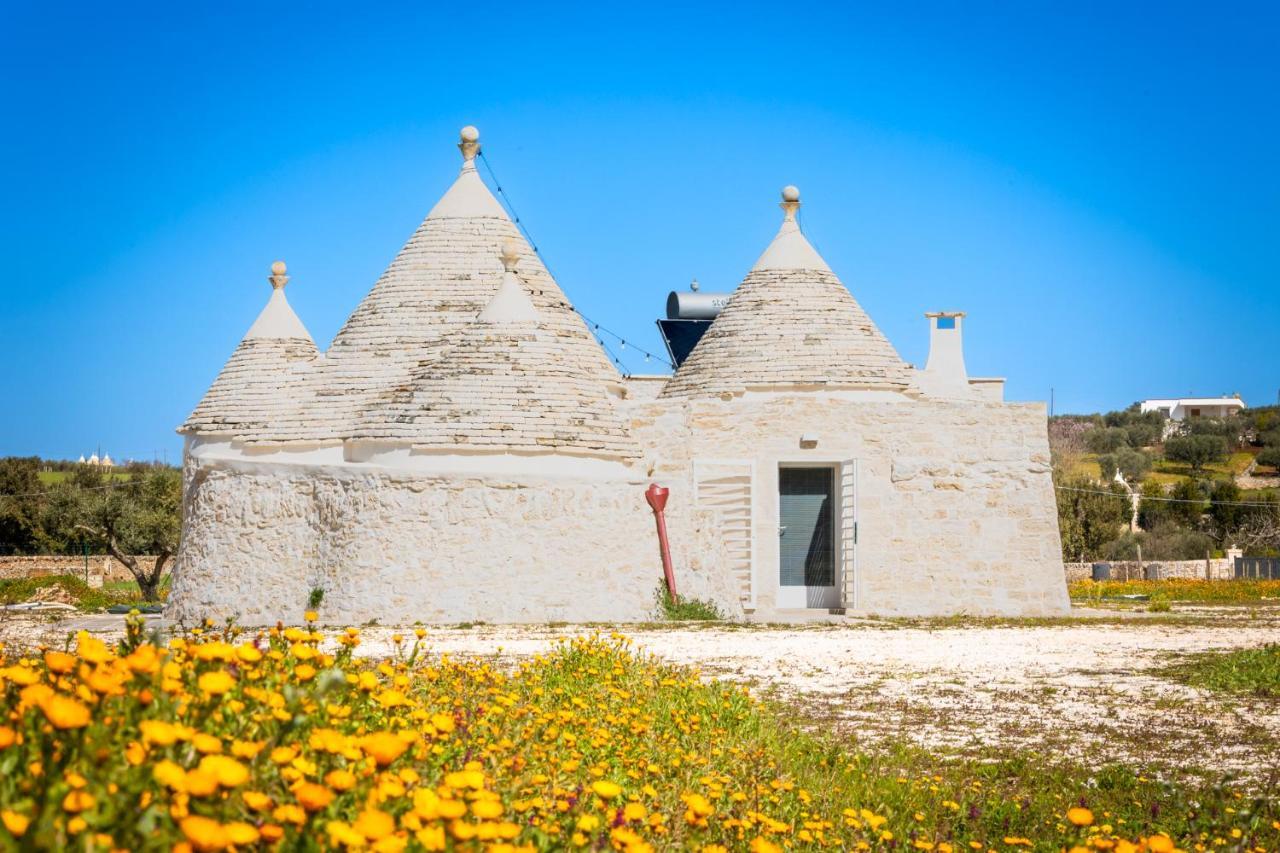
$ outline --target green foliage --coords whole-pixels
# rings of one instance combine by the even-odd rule
[[[1142,413],[1137,403],[1124,410],[1110,412],[1103,416],[1103,422],[1107,427],[1122,428],[1125,432],[1128,445],[1135,448],[1147,447],[1157,444],[1162,438],[1166,417],[1163,413],[1157,411]]]
[[[1165,669],[1164,675],[1194,686],[1223,692],[1248,693],[1266,697],[1280,697],[1280,645],[1270,643],[1260,648],[1208,653],[1196,656],[1189,662]]]
[[[1205,511],[1208,507],[1203,489],[1202,484],[1194,480],[1184,479],[1175,484],[1169,495],[1168,514],[1171,521],[1192,528],[1197,528]]]
[[[1104,479],[1111,476],[1118,470],[1128,480],[1132,481],[1139,480],[1149,472],[1153,464],[1151,456],[1144,451],[1125,446],[1113,452],[1101,455],[1097,460]]]
[[[1092,453],[1105,454],[1113,453],[1121,448],[1129,446],[1128,432],[1123,428],[1117,427],[1097,427],[1085,434],[1084,439],[1086,445]]]
[[[1244,515],[1245,508],[1238,505],[1242,500],[1242,490],[1232,481],[1216,481],[1213,485],[1210,495],[1209,515],[1212,520],[1220,541],[1224,540],[1229,533],[1238,527]]]
[[[1172,437],[1165,442],[1164,449],[1166,458],[1189,465],[1194,473],[1201,473],[1206,464],[1221,461],[1227,455],[1227,441],[1219,434],[1191,433],[1187,435]],[[1199,423],[1197,419],[1190,423]]]
[[[660,583],[655,591],[655,599],[657,606],[657,615],[663,619],[675,621],[724,621],[727,617],[715,603],[687,597],[680,597],[676,600],[672,598],[664,583]]]
[[[1108,560],[1138,560],[1141,548],[1141,559],[1161,561],[1200,559],[1216,544],[1213,538],[1201,532],[1186,529],[1170,523],[1164,523],[1149,531],[1142,531],[1136,534],[1126,533],[1101,547],[1100,556]]]
[[[30,554],[38,552],[40,533],[39,517],[40,507],[38,493],[43,490],[39,478],[39,458],[5,457],[0,459],[0,554]]]
[[[39,577],[0,580],[0,604],[14,604],[28,601],[41,590],[54,586],[61,587],[72,604],[82,610],[99,611],[114,605],[135,603],[139,600],[136,587],[131,584],[129,589],[105,587],[101,589],[90,588],[81,578],[71,575],[52,575]]]
[[[175,468],[153,468],[121,484],[108,482],[99,469],[83,466],[74,472],[70,480],[49,490],[42,522],[46,535],[53,541],[66,545],[87,539],[104,549],[128,568],[134,576],[146,600],[156,601],[159,581],[169,558],[176,553],[181,525],[181,476]],[[134,558],[144,554],[158,557],[154,569],[143,568]]]
[[[1270,446],[1265,448],[1257,454],[1256,461],[1258,465],[1280,470],[1280,446]]]
[[[1064,557],[1069,560],[1087,561],[1099,556],[1103,545],[1116,538],[1130,518],[1130,499],[1120,484],[1111,483],[1104,487],[1087,478],[1065,478],[1055,474],[1057,509]]]
[[[325,590],[321,587],[316,587],[311,589],[308,598],[307,606],[308,610],[314,611],[319,609],[323,601],[325,594]]]

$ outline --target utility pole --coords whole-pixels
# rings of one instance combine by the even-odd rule
[[[1054,412],[1055,390],[1051,385],[1050,394],[1049,416],[1053,418]]]

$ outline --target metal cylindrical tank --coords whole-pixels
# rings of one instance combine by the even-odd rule
[[[1097,581],[1103,581],[1110,580],[1111,573],[1110,572],[1111,567],[1109,562],[1103,562],[1092,563],[1092,580]]]
[[[694,292],[671,291],[666,302],[667,319],[676,319],[713,320],[727,303],[732,294],[726,293]]]

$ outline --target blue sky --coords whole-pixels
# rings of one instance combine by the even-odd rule
[[[966,309],[966,352],[971,375],[1007,375],[1009,398],[1046,400],[1054,387],[1058,412],[1118,408],[1144,396],[1240,391],[1251,404],[1275,402],[1280,202],[1280,13],[1267,4],[964,3],[723,5],[466,3],[69,5],[7,1],[0,8],[0,154],[5,363],[0,375],[0,452],[71,458],[100,445],[119,458],[181,452],[174,428],[192,408],[266,301],[269,262],[288,261],[291,301],[322,348],[455,175],[457,128],[477,124],[490,162],[567,294],[588,314],[652,351],[666,293],[696,276],[709,291],[735,287],[777,228],[777,189],[792,182],[803,190],[805,232],[907,360],[922,364],[928,348],[924,310]],[[632,348],[622,354],[634,372],[649,370]]]

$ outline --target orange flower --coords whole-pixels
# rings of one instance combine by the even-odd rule
[[[16,740],[16,732],[11,728],[7,726],[0,726],[0,749],[4,749],[12,745]]]
[[[30,822],[30,818],[17,812],[6,809],[0,812],[0,820],[11,834],[15,836],[22,836],[28,828]]]
[[[363,737],[360,743],[361,748],[381,767],[387,766],[394,761],[408,749],[409,744],[399,736],[390,732],[383,731],[370,734]]]
[[[395,820],[390,814],[376,809],[366,809],[360,813],[352,828],[370,841],[377,841],[395,832]]]
[[[325,783],[331,788],[338,791],[343,792],[350,790],[355,787],[357,780],[355,776],[351,771],[344,769],[335,769],[327,774],[324,778]]]
[[[202,693],[211,696],[219,696],[231,690],[235,684],[234,678],[224,670],[217,670],[201,674],[197,681],[197,686]]]
[[[96,801],[92,794],[86,791],[77,789],[67,793],[62,802],[62,808],[66,811],[74,814],[91,809],[95,805]]]
[[[300,805],[308,811],[318,811],[327,807],[335,797],[334,793],[327,787],[313,783],[303,782],[294,787],[293,792]]]
[[[54,694],[45,698],[40,704],[41,709],[50,722],[57,728],[61,730],[80,728],[88,725],[91,719],[90,709],[74,698],[60,694]]]
[[[75,669],[76,659],[74,656],[62,652],[50,651],[45,653],[44,660],[47,668],[52,672],[59,674],[66,674],[71,672]]]
[[[1091,810],[1083,807],[1074,807],[1067,810],[1066,817],[1069,822],[1077,826],[1090,826],[1094,821],[1094,816]]]
[[[192,815],[182,819],[179,824],[180,829],[196,850],[205,851],[217,851],[225,848],[230,844],[230,839],[226,830],[218,821],[202,816]]]

